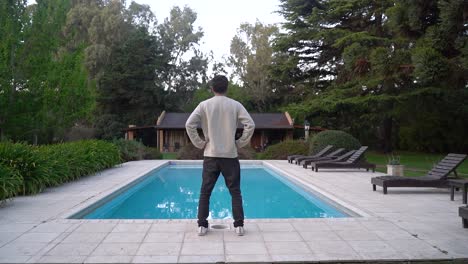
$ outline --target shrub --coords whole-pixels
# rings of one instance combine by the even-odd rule
[[[34,194],[39,192],[47,186],[52,184],[52,180],[48,175],[48,170],[43,164],[47,162],[46,157],[40,155],[37,147],[31,146],[21,143],[2,142],[0,145],[0,164],[18,172],[23,179],[23,184],[17,192],[24,194]]]
[[[130,161],[146,159],[161,159],[162,155],[156,148],[152,148],[144,146],[141,142],[134,140],[117,139],[112,142],[119,148],[119,150],[122,158],[124,162]]]
[[[185,146],[178,151],[177,155],[177,159],[184,160],[202,160],[204,156],[204,151],[205,150],[196,148],[193,144],[190,143]],[[246,147],[238,149],[238,155],[239,159],[253,159],[255,156],[255,150],[253,150],[250,146],[246,146]]]
[[[196,148],[194,145],[189,143],[180,149],[177,154],[177,159],[184,160],[202,160],[203,158],[203,153],[204,151],[205,150]]]
[[[113,144],[108,142],[96,140],[86,140],[74,142],[40,146],[39,151],[42,156],[49,157],[45,163],[49,177],[53,179],[52,186],[56,185],[94,173],[113,166],[121,162],[120,155],[117,147]]]
[[[333,145],[333,149],[342,148],[349,150],[358,149],[361,145],[359,141],[351,135],[343,131],[335,130],[327,130],[319,133],[315,135],[311,138],[310,143],[309,154],[315,154],[328,145]]]
[[[114,144],[108,142],[96,140],[87,140],[75,142],[41,146],[37,147],[19,143],[0,143],[0,164],[8,174],[17,172],[23,181],[22,185],[17,193],[28,194],[34,194],[42,191],[45,187],[58,185],[64,182],[88,175],[113,166],[120,163],[120,157],[118,149]],[[10,190],[8,196],[13,193]]]
[[[1,205],[1,201],[16,196],[19,190],[22,188],[23,184],[23,179],[18,171],[12,168],[0,163],[0,203]]]
[[[250,146],[248,144],[248,146],[238,149],[238,155],[239,159],[248,160],[254,159],[256,155],[256,151]]]
[[[286,140],[274,145],[269,146],[264,152],[258,155],[258,159],[276,159],[280,160],[282,159],[286,159],[288,155],[303,155],[307,154],[308,150],[308,146],[305,141],[301,140]]]
[[[144,150],[143,159],[147,160],[154,159],[162,159],[163,157],[162,152],[161,154],[157,148],[149,147],[145,147]]]

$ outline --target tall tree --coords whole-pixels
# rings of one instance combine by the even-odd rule
[[[52,0],[37,0],[36,4],[25,7],[22,19],[16,20],[21,31],[14,37],[18,43],[14,58],[14,67],[9,68],[19,77],[13,77],[10,82],[6,82],[4,87],[11,85],[10,90],[11,99],[5,108],[7,119],[11,121],[6,126],[6,131],[9,137],[15,140],[25,140],[35,143],[44,143],[62,139],[65,130],[78,120],[85,117],[90,113],[94,99],[87,83],[82,81],[86,79],[86,73],[81,66],[80,54],[64,54],[59,52],[59,48],[63,43],[62,28],[65,23],[66,15],[70,7],[70,1]],[[0,41],[3,45],[9,38]]]
[[[26,0],[9,0],[0,2],[0,36],[2,36],[0,40],[0,129],[0,139],[4,138],[7,134],[11,134],[10,129],[15,126],[19,121],[16,117],[19,110],[18,103],[18,94],[22,87],[23,77],[19,66],[18,57],[24,43],[23,27],[27,17],[26,8]]]
[[[193,92],[204,84],[206,84],[206,75],[208,59],[206,55],[201,52],[199,48],[199,43],[204,34],[201,28],[194,29],[194,24],[197,18],[197,14],[186,5],[183,9],[177,7],[173,7],[170,12],[170,16],[164,20],[164,22],[158,26],[158,34],[162,43],[162,49],[164,58],[167,62],[166,69],[158,72],[158,79],[162,81],[167,93],[165,100],[165,109],[173,111],[183,111],[184,104],[191,101]]]
[[[465,130],[456,120],[466,118],[467,114],[460,100],[466,100],[466,73],[466,69],[460,62],[463,57],[463,48],[466,42],[466,28],[462,13],[467,4],[460,0],[440,1],[378,1],[364,0],[342,1],[335,0],[321,1],[282,0],[282,11],[288,21],[286,25],[289,31],[276,40],[278,52],[292,56],[287,60],[283,60],[279,67],[292,75],[290,85],[301,85],[304,89],[305,101],[285,107],[298,119],[307,118],[326,126],[349,130],[368,143],[374,144],[387,151],[415,136],[410,131],[420,131],[429,135],[426,129],[438,130],[456,126],[459,132]],[[438,96],[441,100],[435,111],[417,113],[411,116],[408,111],[417,105],[422,109],[435,108],[431,104]],[[429,150],[438,151],[453,150],[467,148],[446,143]],[[426,137],[441,142],[450,142],[448,135],[439,134]],[[428,148],[420,143],[416,145],[399,145],[404,148],[419,149]],[[452,116],[445,122],[439,122],[443,116]],[[458,134],[457,139],[462,142],[467,142]],[[435,121],[424,123],[425,119]]]
[[[266,111],[272,108],[271,103],[278,94],[271,80],[271,75],[268,68],[272,66],[273,60],[273,50],[271,47],[271,42],[274,35],[278,32],[278,28],[273,25],[265,25],[258,21],[254,25],[246,23],[241,24],[237,34],[232,38],[230,50],[231,54],[228,59],[230,65],[233,69],[233,74],[235,78],[239,79],[246,90],[246,93],[250,95],[254,104],[255,110],[262,112]]]
[[[70,13],[68,19],[69,25],[74,25],[81,21],[90,29],[86,32],[74,34],[74,27],[68,31],[71,37],[79,36],[79,40],[87,44],[85,51],[85,64],[90,74],[90,78],[96,82],[97,88],[97,99],[95,125],[97,129],[98,136],[102,138],[122,137],[122,131],[128,124],[145,125],[152,124],[162,109],[163,88],[156,78],[156,73],[165,69],[165,61],[159,40],[153,31],[157,20],[147,5],[139,5],[133,1],[127,9],[120,1],[111,1],[102,5],[95,3],[90,4],[86,2],[76,6]]]

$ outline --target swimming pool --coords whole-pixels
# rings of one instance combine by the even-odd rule
[[[130,187],[101,201],[98,205],[90,206],[70,218],[99,219],[196,219],[199,193],[201,182],[201,165],[167,165],[145,176],[142,180]],[[327,218],[350,217],[347,213],[293,183],[269,168],[259,165],[241,165],[241,184],[245,217],[246,219],[267,218]],[[223,219],[232,218],[231,211],[231,201],[229,192],[224,183],[224,179],[221,175],[212,193],[210,204],[210,219]]]

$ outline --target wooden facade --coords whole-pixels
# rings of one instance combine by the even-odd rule
[[[252,113],[251,115],[256,125],[254,133],[251,140],[251,147],[258,151],[263,151],[267,146],[289,139],[293,139],[293,131],[294,129],[293,122],[288,113]],[[158,118],[155,126],[151,127],[154,131],[154,137],[156,137],[156,142],[155,146],[162,152],[176,152],[181,148],[190,143],[190,140],[185,129],[185,124],[191,113],[167,113],[164,111]],[[129,127],[126,131],[126,139],[139,138],[135,135],[140,128],[136,127]],[[242,133],[242,125],[239,124],[236,134],[237,139]],[[201,126],[198,131],[202,136]]]

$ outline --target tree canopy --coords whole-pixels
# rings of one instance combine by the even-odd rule
[[[299,119],[309,119],[325,127],[344,129],[361,138],[364,142],[390,152],[394,147],[408,149],[438,151],[457,150],[467,150],[468,140],[461,135],[466,134],[468,115],[466,104],[468,98],[466,57],[467,39],[467,2],[462,0],[430,1],[376,1],[362,0],[342,1],[334,0],[322,1],[282,0],[281,11],[287,21],[285,25],[287,32],[282,34],[276,39],[275,48],[285,59],[274,69],[288,74],[276,75],[283,82],[295,87],[294,92],[306,96],[304,100],[293,102],[283,108]]]

